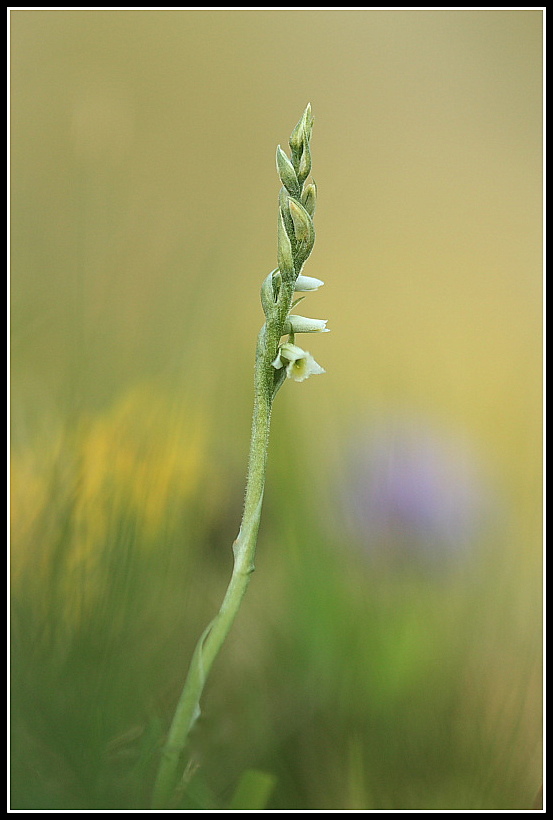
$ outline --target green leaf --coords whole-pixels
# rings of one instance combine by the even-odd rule
[[[265,809],[276,784],[276,777],[268,773],[253,769],[249,769],[244,772],[241,777],[233,797],[229,806],[230,810],[256,810],[260,811]]]

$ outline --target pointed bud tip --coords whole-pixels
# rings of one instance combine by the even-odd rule
[[[308,238],[313,231],[313,224],[310,215],[303,205],[292,198],[288,198],[288,208],[293,220],[295,235],[298,240],[304,240]]]

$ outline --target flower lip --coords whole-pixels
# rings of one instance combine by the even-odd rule
[[[321,374],[326,372],[315,360],[311,354],[294,344],[289,342],[282,345],[279,349],[277,356],[272,363],[276,370],[286,366],[286,372],[287,378],[291,378],[299,382],[303,381],[311,375]]]

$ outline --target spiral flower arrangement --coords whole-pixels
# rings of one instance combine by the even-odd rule
[[[268,335],[273,341],[275,336],[289,335],[288,341],[278,344],[278,353],[271,363],[276,372],[274,376],[274,394],[286,377],[301,381],[312,375],[326,372],[310,355],[295,343],[294,336],[298,333],[327,332],[326,320],[312,319],[294,314],[290,312],[303,297],[293,300],[294,293],[316,290],[324,284],[321,280],[303,275],[302,270],[314,246],[315,234],[313,219],[318,191],[314,182],[306,182],[311,170],[311,156],[310,143],[313,119],[309,104],[290,137],[290,158],[278,145],[276,155],[277,170],[282,184],[279,196],[277,259],[278,267],[269,274],[262,287],[262,304],[267,319]]]

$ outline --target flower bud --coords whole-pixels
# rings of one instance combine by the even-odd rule
[[[310,173],[312,164],[309,144],[306,140],[304,143],[303,150],[297,171],[297,178],[300,184],[303,183]]]
[[[311,105],[309,102],[302,116],[304,137],[304,142],[309,142],[311,138],[312,129],[314,121],[312,114]]]
[[[295,251],[296,240],[294,224],[289,207],[290,196],[286,188],[282,187],[279,192],[279,207],[285,228],[293,248]]]
[[[293,166],[296,168],[304,150],[304,146],[310,141],[313,122],[313,118],[311,112],[311,106],[309,103],[295,127],[289,139],[289,144],[291,149]]]
[[[311,182],[306,185],[301,196],[301,202],[308,213],[312,218],[315,212],[316,202],[317,190],[315,182]]]
[[[310,236],[313,231],[313,227],[311,218],[305,208],[295,200],[289,197],[288,204],[289,210],[293,221],[295,237],[299,241],[306,241]]]
[[[261,289],[261,301],[264,313],[268,319],[274,312],[275,300],[274,300],[273,277],[273,271],[266,278],[262,284]]]
[[[289,143],[292,153],[297,156],[301,156],[304,139],[304,118],[303,114],[299,121],[295,127],[289,139]]]
[[[278,229],[278,235],[277,256],[278,266],[284,280],[289,280],[295,278],[295,273],[294,262],[290,240],[288,236],[281,211],[279,208]]]
[[[308,258],[313,248],[315,240],[315,231],[311,219],[309,223],[310,228],[309,233],[305,239],[297,243],[295,251],[296,267],[299,274],[301,270],[305,262]],[[308,214],[305,210],[304,214]]]
[[[296,196],[300,193],[300,185],[294,168],[291,162],[279,144],[276,154],[277,170],[280,178],[283,184],[291,195]]]

